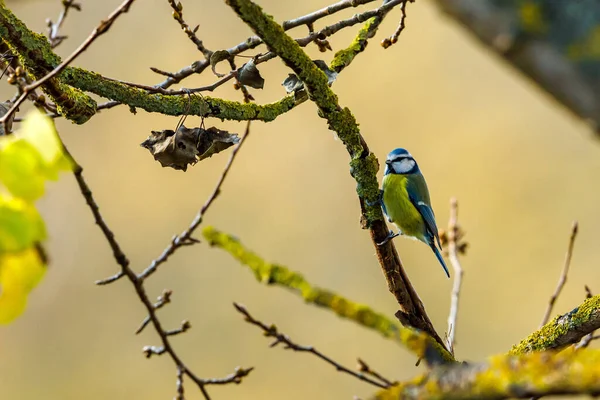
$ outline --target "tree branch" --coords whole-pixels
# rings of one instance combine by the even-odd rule
[[[304,352],[312,354],[318,358],[333,366],[336,370],[350,375],[360,380],[371,384],[380,388],[386,388],[386,385],[379,382],[371,378],[366,374],[356,372],[342,365],[311,346],[305,346],[294,343],[291,338],[284,334],[280,333],[275,325],[267,325],[261,321],[254,318],[247,310],[244,306],[234,303],[234,307],[245,317],[245,321],[262,329],[266,337],[271,337],[275,339],[270,345],[270,347],[274,347],[281,343],[288,349],[299,352]]]
[[[0,1],[0,39],[7,44],[13,54],[18,56],[23,67],[32,75],[35,80],[41,80],[57,66],[61,64],[61,59],[53,51],[46,37],[32,32]],[[86,122],[96,111],[96,103],[92,98],[78,90],[73,88],[61,81],[60,77],[53,77],[45,81],[42,88],[57,106],[60,113],[70,120],[80,124]]]
[[[377,158],[371,154],[365,141],[361,135],[356,121],[350,110],[339,106],[337,97],[330,89],[325,75],[302,50],[296,42],[270,17],[263,13],[260,7],[248,0],[228,0],[227,2],[232,8],[262,39],[271,51],[275,52],[299,77],[304,83],[311,99],[316,103],[322,116],[327,119],[330,129],[335,131],[351,156],[351,173],[357,183],[357,191],[361,205],[362,215],[361,220],[363,227],[369,229],[381,265],[387,280],[389,288],[400,305],[400,311],[396,314],[402,323],[424,331],[435,339],[447,353],[444,343],[435,330],[408,278],[404,271],[395,247],[391,241],[382,246],[376,245],[387,237],[388,231],[380,206],[368,206],[376,203],[379,193],[379,186],[376,174],[379,167]],[[446,354],[441,358],[447,358]]]
[[[512,348],[509,353],[515,355],[522,354],[530,352],[554,349],[561,349],[572,344],[576,343],[588,334],[600,328],[600,295],[596,295],[588,299],[568,313],[558,316],[548,323],[530,335]]]
[[[600,395],[600,350],[583,349],[577,352],[555,352],[532,353],[519,356],[510,356],[504,355],[492,357],[486,363],[466,364],[458,364],[436,367],[426,374],[407,382],[401,383],[376,395],[376,400],[447,399],[466,399],[495,400],[509,398],[528,398],[535,396],[566,394],[588,394],[594,396]]]

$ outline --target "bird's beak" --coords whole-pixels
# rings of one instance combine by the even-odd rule
[[[392,164],[391,160],[386,160],[385,163],[387,165],[391,165]]]

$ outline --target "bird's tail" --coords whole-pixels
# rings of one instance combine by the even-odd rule
[[[436,256],[438,260],[442,266],[448,278],[450,278],[450,275],[446,265],[441,254],[438,249],[435,245],[435,243],[433,243],[432,242],[431,247]]]

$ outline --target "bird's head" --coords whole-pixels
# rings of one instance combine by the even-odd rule
[[[385,170],[384,174],[406,174],[406,175],[415,173],[419,172],[419,168],[416,162],[409,152],[402,148],[397,148],[392,151],[388,154],[385,162],[386,164]]]

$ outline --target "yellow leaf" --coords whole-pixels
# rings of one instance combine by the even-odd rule
[[[43,160],[36,148],[26,141],[22,140],[9,140],[0,151],[0,180],[9,191],[15,196],[20,197],[28,201],[32,202],[41,197],[44,193],[44,188],[47,177],[46,168]]]
[[[11,322],[22,313],[25,307],[27,295],[39,282],[42,278],[46,270],[43,257],[35,246],[23,251],[15,253],[6,253],[0,257],[0,323],[5,324]]]
[[[12,135],[0,138],[0,180],[12,194],[32,202],[41,197],[44,192],[44,184],[47,179],[54,180],[58,179],[58,173],[62,170],[73,170],[74,165],[71,158],[66,154],[51,119],[35,109],[28,113],[19,131]]]
[[[25,140],[34,146],[38,151],[47,166],[54,166],[61,161],[65,157],[62,144],[56,132],[53,121],[36,109],[32,109],[27,115],[20,130],[18,131],[17,136]]]
[[[46,231],[44,223],[40,215],[33,205],[21,199],[6,197],[0,195],[0,256],[2,253],[23,251],[46,238]]]

